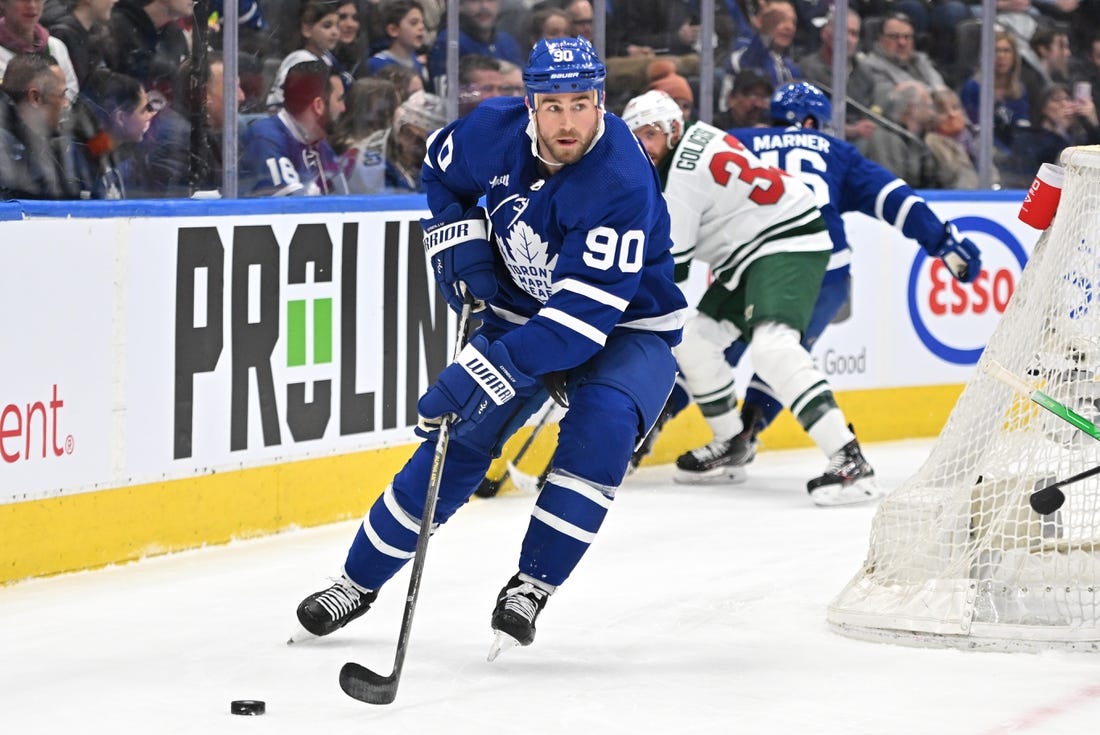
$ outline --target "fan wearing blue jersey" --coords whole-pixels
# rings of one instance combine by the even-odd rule
[[[304,630],[313,635],[327,635],[365,612],[383,585],[414,555],[441,417],[452,416],[449,444],[433,520],[440,525],[468,501],[505,441],[546,401],[548,389],[569,408],[560,423],[558,447],[548,479],[536,502],[519,552],[518,571],[501,590],[490,620],[495,635],[489,660],[507,647],[532,643],[536,620],[551,594],[567,579],[593,541],[625,475],[633,450],[655,421],[672,388],[676,369],[672,349],[680,340],[687,306],[674,279],[669,220],[656,172],[624,121],[604,111],[605,67],[587,40],[570,38],[538,41],[524,71],[526,98],[493,98],[430,137],[422,178],[432,217],[422,221],[425,247],[442,296],[456,310],[473,298],[480,325],[454,363],[446,367],[419,401],[421,445],[368,512],[351,545],[339,581],[302,601],[297,613]]]
[[[699,302],[696,315],[688,321],[675,355],[688,389],[714,434],[712,442],[678,457],[676,481],[699,483],[743,480],[743,466],[749,459],[735,438],[744,432],[737,405],[733,371],[724,358],[724,349],[737,338],[745,339],[754,364],[792,407],[797,420],[829,460],[824,473],[806,483],[812,503],[825,506],[865,502],[881,496],[873,472],[832,393],[831,387],[801,343],[832,250],[826,227],[811,190],[799,180],[761,162],[734,137],[704,122],[684,128],[681,109],[665,93],[653,91],[630,100],[622,117],[640,139],[661,176],[670,215],[678,281],[687,279],[693,260],[709,265],[713,279]]]
[[[332,121],[344,112],[343,86],[338,77],[322,60],[302,62],[291,67],[286,76],[284,105],[282,109],[253,123],[242,135],[240,190],[243,196],[269,196],[347,194],[347,184],[340,170],[336,155],[326,139],[328,129]]]

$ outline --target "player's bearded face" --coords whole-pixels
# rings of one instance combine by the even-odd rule
[[[633,131],[639,139],[654,165],[660,165],[670,151],[668,137],[663,130],[653,125],[645,125]]]
[[[596,92],[585,92],[573,94],[553,95],[537,95],[535,115],[540,153],[547,161],[565,164],[572,164],[579,160],[590,146],[596,134],[603,111],[596,105]]]

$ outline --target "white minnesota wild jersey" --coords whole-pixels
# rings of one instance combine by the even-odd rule
[[[713,126],[700,122],[689,127],[671,157],[665,182],[664,192],[671,218],[671,232],[677,281],[686,279],[692,258],[709,263],[716,279],[732,290],[737,286],[746,268],[757,259],[774,253],[831,251],[832,245],[813,193],[805,184],[781,170],[768,166],[744,147],[736,138]]]

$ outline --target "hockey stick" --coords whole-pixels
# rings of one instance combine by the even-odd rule
[[[1023,380],[994,360],[989,360],[983,363],[983,370],[991,376],[1012,387],[1020,393],[1029,397],[1031,401],[1037,404],[1095,439],[1100,440],[1100,428],[1079,414],[1043,392],[1032,388]]]
[[[553,460],[553,453],[542,471],[537,477],[523,472],[512,462],[508,462],[508,470],[507,475],[512,481],[516,488],[527,494],[536,494],[543,486],[550,471]]]
[[[1030,495],[1029,504],[1035,512],[1041,515],[1047,515],[1053,513],[1063,506],[1066,498],[1061,488],[1065,486],[1100,474],[1100,466],[1096,466],[1036,491]]]
[[[389,704],[395,700],[406,653],[423,571],[427,547],[431,531],[449,439],[451,414],[443,417],[440,423],[413,562],[395,657],[393,672],[387,676],[380,675],[359,664],[352,662],[345,663],[340,672],[339,683],[344,692],[355,699],[372,704]],[[453,359],[457,358],[466,342],[466,332],[473,300],[467,294],[460,317]]]
[[[482,481],[475,493],[478,497],[489,498],[496,496],[504,482],[509,478],[512,469],[524,456],[542,430],[548,423],[556,405],[554,402],[549,402],[531,433],[523,443],[513,459],[508,462],[505,470],[501,476],[494,480],[487,476]]]
[[[1063,404],[1039,390],[1031,388],[1026,382],[994,360],[989,360],[982,363],[983,370],[992,377],[1008,385],[1037,404],[1093,438],[1100,440],[1100,428]],[[1034,511],[1043,515],[1052,513],[1061,507],[1065,500],[1061,487],[1100,473],[1100,466],[1036,491],[1029,496],[1029,503]]]

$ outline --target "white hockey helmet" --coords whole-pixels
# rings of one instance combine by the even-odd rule
[[[663,131],[667,136],[669,148],[674,146],[673,136],[683,132],[684,124],[683,111],[677,102],[664,91],[652,90],[630,100],[625,107],[621,117],[633,132],[647,125],[654,125]]]

